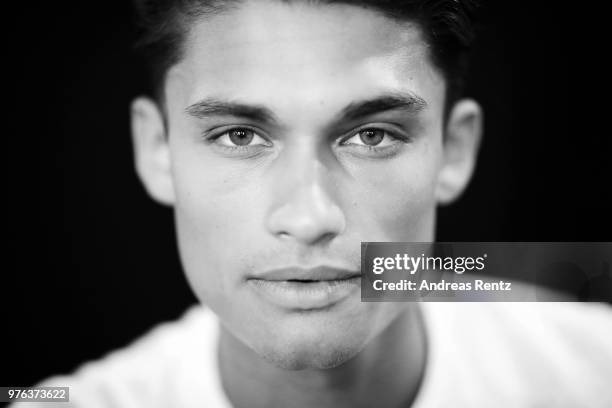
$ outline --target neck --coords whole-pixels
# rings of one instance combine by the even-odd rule
[[[368,344],[357,356],[337,367],[329,369],[286,370],[269,364],[222,326],[219,351],[219,364],[223,386],[228,397],[235,408],[284,407],[322,407],[408,407],[416,396],[425,367],[426,345],[424,326],[417,305],[412,305],[379,335]]]

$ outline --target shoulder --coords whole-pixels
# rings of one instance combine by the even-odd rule
[[[204,405],[216,396],[220,398],[221,390],[217,372],[216,353],[218,334],[218,323],[212,312],[201,306],[193,306],[178,321],[161,324],[125,348],[114,351],[98,360],[86,363],[69,375],[54,376],[45,380],[39,385],[50,386],[70,386],[70,406],[83,407],[140,407],[175,406],[188,407],[197,404]]]
[[[425,319],[431,339],[433,370],[456,376],[450,387],[476,404],[483,398],[499,398],[498,405],[513,401],[509,406],[537,406],[541,404],[559,406],[575,406],[587,404],[591,406],[612,406],[612,393],[607,382],[612,375],[612,309],[609,305],[592,303],[452,303],[438,304],[424,304]],[[436,381],[444,383],[443,379],[437,376]]]

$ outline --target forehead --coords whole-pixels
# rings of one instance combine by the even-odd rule
[[[368,97],[387,91],[402,91],[433,95],[443,93],[442,77],[430,62],[428,47],[417,24],[409,22],[400,22],[390,19],[375,11],[348,5],[315,5],[304,2],[284,3],[277,1],[247,1],[236,7],[217,15],[203,17],[191,26],[185,43],[183,59],[168,72],[167,92],[173,94],[185,106],[207,97],[237,99],[282,107],[289,109],[297,104],[322,105],[330,101],[351,100]]]

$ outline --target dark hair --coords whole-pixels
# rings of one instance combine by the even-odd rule
[[[461,95],[467,70],[468,56],[474,37],[473,16],[477,0],[290,0],[277,0],[285,2],[306,1],[311,3],[324,4],[341,3],[369,8],[377,11],[393,19],[414,21],[420,26],[431,49],[433,62],[441,71],[447,83],[446,98],[446,109]],[[158,100],[163,99],[162,87],[167,70],[181,59],[184,38],[190,25],[198,18],[223,12],[248,0],[135,0],[138,18],[138,26],[141,31],[136,46],[145,56],[151,69],[154,93]]]

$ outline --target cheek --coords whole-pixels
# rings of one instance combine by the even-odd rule
[[[249,268],[249,261],[244,259],[252,236],[253,222],[258,216],[254,213],[258,207],[254,201],[258,195],[252,184],[238,183],[234,175],[218,171],[214,163],[181,153],[179,164],[173,168],[173,176],[176,199],[175,215],[180,257],[189,281],[201,301],[212,305],[223,301],[235,286],[235,281],[242,271]],[[246,206],[245,197],[250,197]]]
[[[433,239],[433,235],[435,216],[435,187],[437,180],[440,154],[441,150],[433,143],[426,142],[411,151],[384,164],[380,165],[380,170],[372,167],[363,169],[358,177],[364,181],[357,192],[358,196],[355,201],[362,204],[356,205],[357,213],[353,215],[354,219],[353,224],[363,226],[367,229],[366,233],[376,238],[367,240],[392,241],[428,241]]]

